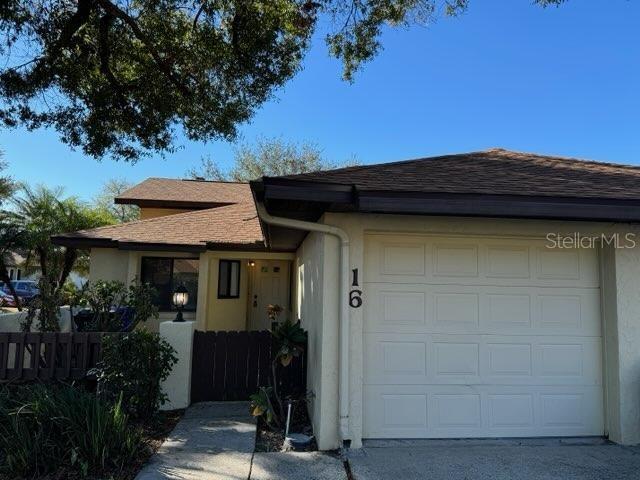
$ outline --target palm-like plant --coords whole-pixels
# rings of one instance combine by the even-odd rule
[[[272,356],[270,386],[261,388],[257,393],[251,396],[251,413],[255,416],[264,416],[268,424],[274,423],[280,426],[285,418],[285,405],[283,395],[280,388],[280,376],[281,368],[289,367],[294,357],[298,357],[304,352],[307,336],[299,321],[294,322],[287,318],[282,324],[277,324],[271,332],[272,338]],[[281,312],[282,308],[276,305],[269,305],[268,309],[270,318],[272,312],[278,312],[274,317]],[[270,401],[272,396],[274,401]]]
[[[60,188],[53,189],[42,186],[31,188],[25,185],[13,200],[16,218],[21,219],[22,243],[26,256],[27,265],[37,263],[42,273],[40,284],[40,295],[34,307],[39,309],[38,315],[41,330],[55,330],[57,326],[58,305],[63,287],[70,274],[79,255],[77,248],[56,246],[50,241],[53,235],[91,228],[110,223],[110,219],[101,212],[91,209],[74,197],[62,198],[64,191]]]
[[[14,185],[9,177],[0,177],[0,203],[11,196],[14,190]],[[4,164],[0,161],[0,170],[4,169]]]

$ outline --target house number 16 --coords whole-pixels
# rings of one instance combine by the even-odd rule
[[[349,303],[350,307],[355,308],[360,308],[363,302],[362,297],[362,290],[357,288],[353,288],[349,293]],[[352,287],[359,287],[358,278],[358,269],[356,268],[352,270],[353,276]]]

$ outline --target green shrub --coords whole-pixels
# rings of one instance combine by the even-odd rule
[[[0,394],[0,464],[3,473],[11,478],[36,478],[63,469],[85,475],[107,469],[122,469],[137,457],[144,445],[139,430],[129,425],[128,419],[119,402],[108,404],[86,391],[69,386],[34,384],[30,385],[5,387]]]
[[[285,405],[285,399],[291,399],[295,396],[295,392],[282,391],[282,378],[283,368],[289,367],[294,358],[300,356],[304,351],[307,335],[301,326],[300,321],[294,322],[288,319],[282,323],[274,323],[274,327],[271,332],[272,342],[271,375],[269,379],[269,388],[261,387],[258,392],[250,396],[250,411],[253,416],[263,417],[269,425],[282,426],[286,418]],[[277,318],[279,306],[269,305],[269,315],[271,319]],[[273,318],[271,312],[276,312]],[[306,397],[306,394],[301,396]]]
[[[109,401],[114,402],[122,396],[124,409],[132,418],[146,420],[156,414],[160,406],[165,403],[166,397],[161,390],[161,382],[167,378],[177,360],[174,348],[157,334],[142,330],[136,330],[122,335],[107,336],[103,339],[102,350],[102,359],[96,370],[98,382],[98,389],[101,396]]]
[[[83,330],[107,332],[132,331],[139,324],[153,318],[158,318],[158,309],[153,302],[155,290],[152,286],[139,282],[136,277],[128,287],[121,281],[107,281],[99,280],[93,283],[87,283],[77,296],[76,303],[85,305],[91,310],[93,317],[89,324],[83,326]]]

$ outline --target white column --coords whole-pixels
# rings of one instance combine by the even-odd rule
[[[167,402],[160,408],[163,410],[169,410],[185,408],[190,405],[193,341],[195,322],[191,321],[180,322],[166,321],[161,323],[159,328],[160,336],[164,339],[175,349],[178,360],[174,366],[169,376],[162,384],[162,389],[168,398]]]
[[[200,254],[199,261],[198,284],[196,316],[196,329],[202,331],[207,331],[207,320],[209,280],[209,268],[211,256],[206,252]]]
[[[605,399],[607,412],[607,428],[610,439],[617,443],[629,445],[640,443],[640,245],[634,248],[622,248],[604,247],[603,252],[602,294],[605,334],[606,395]]]
[[[129,286],[135,278],[139,277],[139,272],[138,268],[140,256],[138,252],[134,251],[129,251],[128,261],[127,276],[125,282],[126,285]]]

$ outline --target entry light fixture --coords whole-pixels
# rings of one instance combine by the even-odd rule
[[[187,290],[184,285],[180,285],[173,294],[173,303],[177,310],[177,315],[173,322],[184,322],[183,313],[184,306],[188,303],[189,298],[189,294]]]

